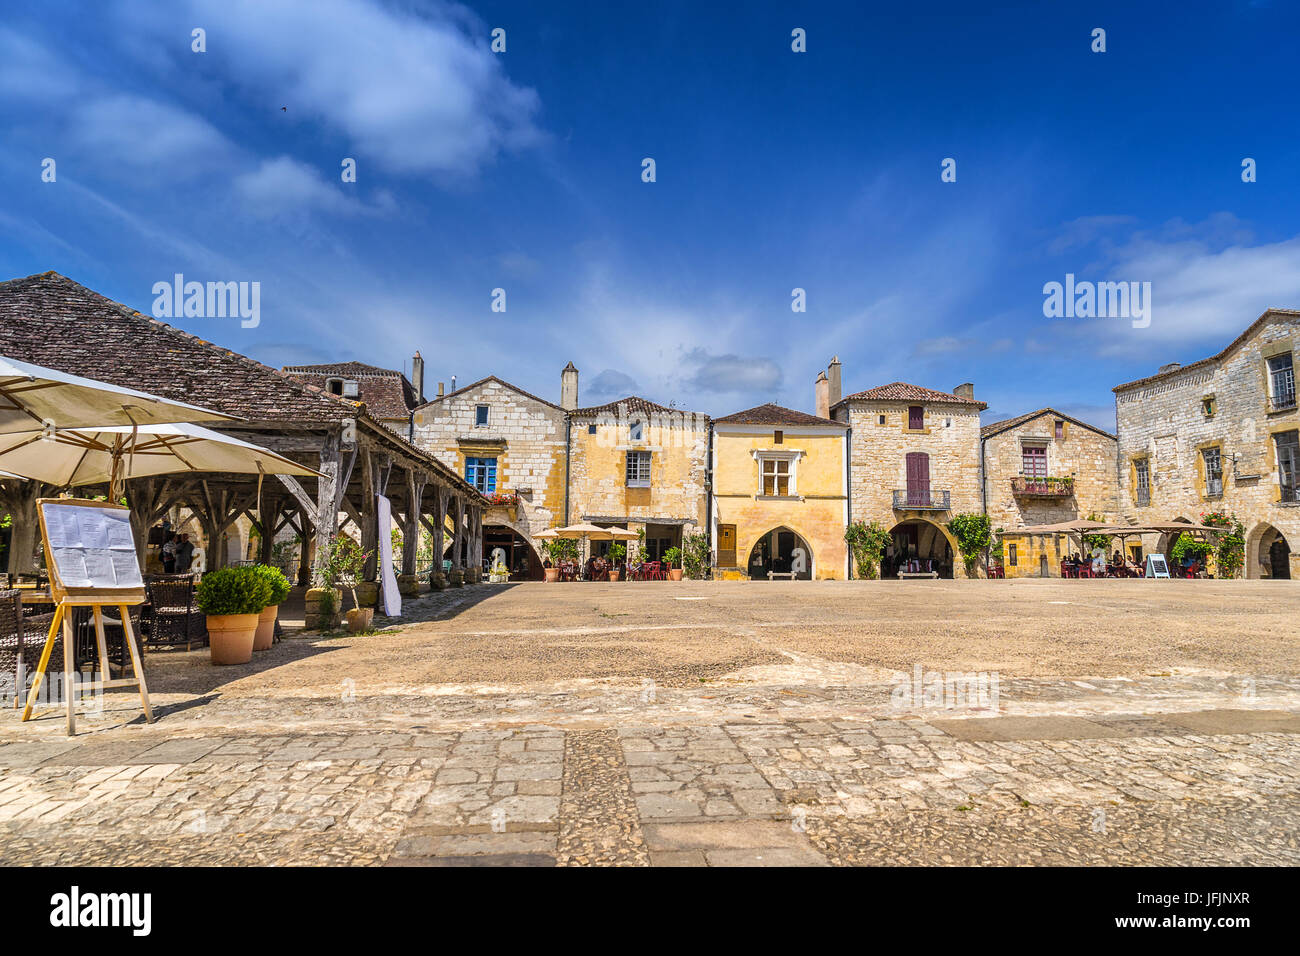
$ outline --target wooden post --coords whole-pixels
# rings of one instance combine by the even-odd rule
[[[421,530],[420,518],[422,513],[423,499],[427,478],[413,469],[408,469],[406,473],[406,508],[403,525],[402,574],[413,575],[417,573],[418,547]]]
[[[454,531],[452,566],[461,569],[466,567],[467,554],[466,550],[465,515],[466,510],[464,497],[456,494],[454,502]]]
[[[320,453],[320,463],[318,469],[323,475],[318,481],[315,529],[315,551],[311,584],[322,585],[330,544],[337,530],[339,500],[342,494],[339,484],[341,459],[340,438],[338,432],[331,432],[326,438]]]
[[[378,556],[378,520],[376,498],[378,491],[378,479],[377,470],[379,466],[378,456],[373,454],[369,446],[363,446],[360,451],[362,469],[361,512],[361,548],[369,553],[362,576],[364,581],[373,582],[377,580]]]
[[[311,585],[311,548],[313,541],[312,530],[313,526],[306,511],[299,509],[299,529],[300,547],[298,573],[298,586],[307,587]]]

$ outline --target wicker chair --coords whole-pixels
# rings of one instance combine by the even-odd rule
[[[0,687],[5,698],[12,694],[13,706],[18,706],[24,695],[26,678],[36,669],[54,613],[38,614],[26,613],[21,601],[22,592],[18,590],[0,591]],[[61,671],[63,664],[63,649],[62,634],[57,634],[51,658],[51,666]]]
[[[195,600],[195,576],[190,574],[174,575],[149,575],[144,578],[150,605],[144,620],[145,644],[150,647],[179,646],[183,644],[186,650],[207,644],[206,617],[198,610]]]

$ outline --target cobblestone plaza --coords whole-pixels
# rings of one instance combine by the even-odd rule
[[[480,585],[425,596],[407,606],[407,619],[374,635],[339,638],[292,635],[245,666],[213,668],[205,652],[152,654],[146,659],[157,721],[146,725],[131,694],[109,695],[69,739],[57,710],[25,725],[10,708],[0,716],[0,857],[5,863],[464,865],[1294,864],[1300,861],[1300,678],[1295,643],[1300,597],[1286,582],[1013,581]],[[991,682],[993,694],[961,701],[917,691],[936,674]]]

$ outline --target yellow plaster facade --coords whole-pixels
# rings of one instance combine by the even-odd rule
[[[749,578],[757,546],[780,577],[794,561],[791,554],[768,555],[771,531],[787,529],[802,540],[782,540],[777,547],[806,547],[807,574],[810,578],[841,580],[847,577],[847,547],[844,538],[847,514],[847,486],[844,426],[828,421],[813,426],[802,422],[812,417],[791,411],[792,422],[782,422],[769,411],[762,422],[715,421],[713,432],[713,470],[712,521],[715,575],[724,578]],[[788,479],[784,486],[764,485],[764,462],[771,462],[769,475],[779,474],[779,462],[786,462]]]

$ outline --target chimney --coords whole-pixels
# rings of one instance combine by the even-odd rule
[[[830,395],[831,384],[827,377],[827,372],[819,372],[815,385],[816,416],[829,419]]]
[[[444,382],[438,382],[437,397],[441,399],[444,395]]]
[[[417,350],[414,354],[412,361],[412,383],[415,393],[415,400],[417,405],[424,403],[424,362],[420,352]]]
[[[842,399],[842,364],[836,355],[832,360],[828,369],[829,391],[829,397],[828,406],[834,406]]]
[[[561,392],[560,406],[566,410],[575,410],[578,406],[578,383],[579,371],[570,361],[562,371]]]
[[[455,393],[456,387],[456,377],[454,374],[450,379],[450,391]]]
[[[973,401],[974,400],[973,383],[964,383],[953,388],[953,394],[958,397]]]

